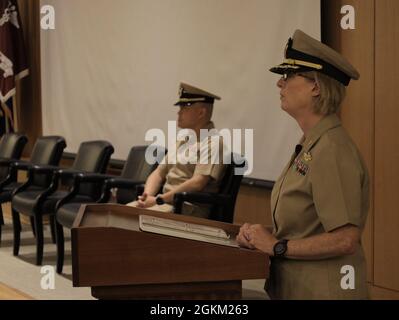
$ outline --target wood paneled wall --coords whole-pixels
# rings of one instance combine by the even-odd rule
[[[360,79],[357,81],[352,81],[349,86],[347,92],[347,96],[341,110],[341,117],[343,124],[357,145],[365,161],[369,171],[371,190],[370,195],[373,195],[374,159],[374,45],[374,0],[345,0],[333,1],[323,0],[322,32],[324,42],[340,52],[357,68],[360,74]],[[371,201],[368,219],[363,236],[363,244],[368,264],[368,281],[373,282],[373,197],[370,197]],[[355,30],[343,30],[340,25],[340,20],[342,16],[340,10],[343,5],[352,5],[355,10]]]
[[[238,224],[242,224],[246,222],[251,223],[257,223],[268,226],[272,226],[271,208],[270,201],[271,195],[271,191],[266,189],[247,186],[241,186],[239,194],[237,200],[235,209],[234,222]]]
[[[371,180],[371,204],[367,224],[362,237],[368,264],[368,278],[372,298],[399,299],[399,251],[397,247],[399,243],[399,216],[396,201],[399,184],[399,140],[396,136],[396,128],[398,127],[399,111],[397,104],[399,100],[399,91],[394,87],[399,79],[399,24],[395,18],[399,16],[399,0],[321,0],[322,12],[322,37],[324,42],[341,52],[356,66],[361,75],[360,80],[351,83],[341,113],[343,123],[358,146],[367,164]],[[19,1],[28,48],[31,75],[23,84],[21,102],[20,127],[29,135],[31,145],[41,133],[40,62],[39,0]],[[266,225],[271,225],[270,202],[270,191],[248,186],[243,186],[238,197],[235,216],[235,223],[256,222]],[[356,30],[342,30],[340,26],[341,15],[340,10],[343,5],[351,5],[355,8]]]
[[[399,297],[399,213],[398,205],[399,185],[399,141],[398,137],[399,119],[399,92],[397,88],[399,81],[399,0],[375,0],[375,15],[376,23],[375,34],[376,40],[375,71],[375,187],[374,208],[375,212],[374,219],[374,284],[380,287],[397,291]]]
[[[399,15],[399,2],[395,0],[322,0],[325,12],[323,22],[326,42],[341,52],[353,62],[360,72],[362,78],[350,87],[341,115],[344,124],[357,144],[365,159],[371,178],[371,203],[368,220],[363,239],[368,265],[368,275],[371,296],[375,299],[399,299],[399,232],[399,212],[396,200],[399,188],[399,143],[396,133],[399,122],[399,111],[398,107],[399,93],[396,86],[399,80],[399,63],[397,59],[399,55],[399,23],[397,19]],[[355,8],[356,30],[343,30],[339,27],[340,7],[349,4]]]

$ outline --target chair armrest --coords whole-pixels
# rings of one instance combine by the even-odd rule
[[[18,170],[27,170],[33,166],[34,165],[30,162],[24,161],[15,161],[10,164],[11,166],[12,167]]]
[[[48,174],[52,174],[52,179],[50,185],[47,190],[46,194],[49,195],[53,193],[58,189],[59,183],[63,170],[69,170],[67,169],[63,169],[59,167],[48,165],[50,166],[34,166],[29,172],[28,176],[28,180],[31,179],[33,180],[33,175],[34,173],[43,174],[47,173]]]
[[[5,187],[11,183],[17,181],[17,173],[15,169],[11,168],[6,178],[1,181],[0,182],[0,191]]]
[[[180,214],[182,213],[182,207],[184,202],[189,202],[218,205],[218,206],[225,207],[231,206],[232,202],[231,197],[227,195],[214,193],[196,192],[184,192],[180,193],[176,193],[174,196],[174,212]]]
[[[9,167],[9,169],[7,175],[4,179],[0,181],[0,190],[1,190],[6,186],[11,183],[15,181],[17,181],[17,170],[12,164],[18,160],[11,159],[7,159],[1,158],[0,161],[0,166],[3,167]]]
[[[4,167],[9,166],[13,163],[17,162],[20,160],[16,159],[0,158],[0,166]]]
[[[56,211],[62,206],[67,203],[69,203],[79,194],[80,188],[81,183],[103,183],[107,179],[114,176],[103,174],[82,172],[77,170],[69,169],[62,169],[57,172],[54,176],[63,177],[73,177],[73,185],[68,194],[63,198],[58,201],[56,205]],[[93,202],[100,202],[100,198],[96,200],[93,200]]]
[[[55,208],[55,212],[57,212],[59,208],[60,208],[65,204],[73,202],[72,200],[79,194],[80,184],[79,180],[76,179],[76,177],[75,175],[74,182],[72,189],[66,194],[66,196],[59,200],[56,204]],[[93,200],[92,203],[99,202],[100,201]]]
[[[54,174],[57,170],[61,169],[59,167],[50,165],[36,165],[30,164],[32,165],[26,166],[26,168],[23,164],[22,167],[27,169],[28,173],[27,175],[27,179],[24,184],[20,186],[17,190],[14,191],[14,195],[18,193],[22,192],[29,188],[33,183],[34,179],[33,178],[35,174],[44,174],[53,175],[53,181],[54,179]],[[57,188],[53,188],[55,192],[55,190]]]
[[[62,168],[58,170],[57,173],[59,176],[67,178],[74,178],[76,175],[81,174],[85,174],[86,172],[78,170],[65,168]]]
[[[64,197],[57,202],[55,208],[55,212],[56,212],[64,205],[70,203],[72,203],[73,198],[75,198],[78,193],[76,189],[75,188],[71,188],[73,189]],[[93,200],[93,203],[98,202],[98,201]]]
[[[29,173],[46,174],[51,174],[55,172],[56,171],[60,170],[60,167],[56,166],[48,165],[32,165],[32,166],[28,168]]]
[[[29,169],[34,165],[31,163],[26,161],[5,159],[3,157],[0,161],[1,162],[0,166],[5,166],[8,164],[9,168],[9,172],[7,176],[4,180],[0,182],[0,190],[12,182],[17,181],[17,171],[20,170],[28,171],[28,181],[29,179]]]
[[[45,199],[56,191],[58,187],[58,182],[59,176],[56,174],[60,167],[52,166],[48,166],[46,165],[42,166],[38,166],[34,165],[28,169],[27,180],[19,187],[13,191],[12,198],[17,194],[26,190],[33,184],[35,174],[52,174],[52,180],[49,186],[45,189],[36,197],[36,202],[39,208]]]
[[[110,193],[111,187],[107,190],[106,186],[106,182],[115,178],[115,176],[103,174],[95,173],[77,173],[74,177],[73,187],[70,194],[59,204],[61,206],[67,202],[71,202],[70,201],[73,197],[79,193],[80,185],[82,183],[104,183],[103,188],[102,194],[101,194],[100,198],[95,201],[97,203],[107,203],[110,197]]]
[[[80,186],[83,183],[102,183],[108,179],[116,177],[115,176],[97,173],[93,173],[83,172],[77,170],[69,169],[62,169],[57,172],[57,175],[64,177],[72,177],[73,179],[73,185],[69,195],[70,200],[73,196],[79,194]]]
[[[137,187],[138,186],[143,184],[143,181],[136,181],[128,179],[120,178],[112,178],[106,180],[103,187],[103,192],[100,199],[99,198],[98,202],[103,203],[108,202],[110,198],[111,194],[111,189],[115,188],[126,189],[136,189]]]
[[[64,184],[68,184],[69,186],[71,182],[73,186],[73,188],[78,187],[79,187],[80,181],[77,180],[76,177],[81,174],[90,174],[90,172],[80,171],[82,170],[77,170],[69,168],[62,168],[57,171],[54,172],[53,179],[54,183],[56,181],[58,186],[59,183]]]
[[[136,181],[128,179],[120,178],[112,178],[106,180],[105,185],[106,186],[111,189],[112,188],[120,188],[127,189],[131,188],[134,189],[139,185],[143,184],[145,182],[141,181]]]
[[[84,182],[94,183],[99,182],[104,182],[105,180],[115,178],[115,176],[97,173],[78,173],[74,175],[75,182],[76,181],[81,183]]]

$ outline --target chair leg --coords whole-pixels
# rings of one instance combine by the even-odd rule
[[[12,209],[12,213],[13,231],[14,235],[13,250],[13,255],[18,257],[20,245],[20,240],[21,226],[19,213],[16,210]]]
[[[56,234],[55,227],[56,229],[55,222],[55,217],[54,215],[50,215],[49,220],[51,235],[52,242],[55,244],[56,242]]]
[[[42,264],[43,254],[43,248],[44,244],[43,237],[43,229],[42,216],[41,214],[37,214],[34,218],[36,234],[36,265],[40,265]]]
[[[30,216],[30,221],[32,229],[32,231],[35,238],[36,236],[35,225],[34,218],[33,216]]]
[[[62,272],[64,260],[64,239],[63,226],[56,221],[56,219],[54,219],[55,228],[56,234],[57,254],[57,273],[61,274]]]

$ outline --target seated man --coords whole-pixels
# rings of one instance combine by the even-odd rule
[[[223,140],[217,133],[211,120],[214,100],[221,100],[217,96],[186,84],[181,83],[179,93],[179,100],[175,105],[180,107],[178,114],[178,126],[182,129],[190,129],[196,134],[194,144],[187,141],[178,141],[176,145],[176,155],[170,151],[164,160],[148,178],[142,196],[139,196],[138,200],[127,205],[159,211],[168,212],[173,212],[173,201],[175,193],[184,192],[217,192],[226,167],[223,163]],[[182,210],[183,214],[205,218],[209,217],[209,206],[201,206],[185,202]],[[193,146],[195,151],[191,153],[195,159],[188,157],[189,161],[182,161],[178,154],[189,152]],[[212,130],[211,134],[206,137],[201,137],[201,129]],[[162,186],[163,184],[162,194],[155,196]],[[172,162],[172,156],[176,158]]]

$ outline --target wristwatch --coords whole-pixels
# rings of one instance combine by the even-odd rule
[[[161,205],[165,204],[165,203],[164,199],[160,196],[157,196],[156,199],[156,203],[157,205]]]
[[[284,257],[287,250],[287,246],[288,240],[284,239],[282,239],[275,244],[273,248],[274,257]]]

